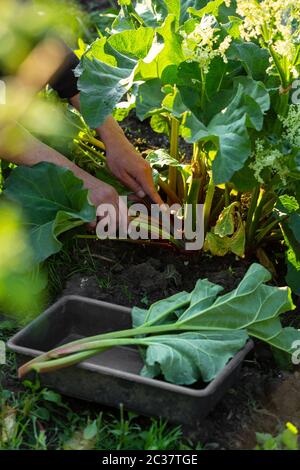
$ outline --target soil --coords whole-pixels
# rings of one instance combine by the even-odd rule
[[[167,135],[154,132],[150,126],[149,121],[151,120],[140,121],[136,116],[133,110],[124,121],[123,120],[120,124],[129,140],[137,147],[140,153],[147,152],[161,148],[165,149],[169,149],[169,139]],[[192,154],[192,145],[187,143],[181,138],[179,138],[179,151],[180,157],[186,161],[190,161]]]
[[[88,252],[97,271],[91,275],[83,276],[79,273],[74,274],[67,282],[64,294],[74,293],[131,307],[135,305],[144,307],[162,298],[183,290],[192,290],[196,282],[200,277],[207,278],[212,282],[222,285],[227,292],[236,286],[246,272],[250,262],[238,260],[233,256],[229,256],[215,260],[210,254],[201,253],[181,254],[173,248],[162,248],[158,246],[137,245],[125,242],[101,241],[88,242],[88,249],[85,243],[81,243],[80,254],[84,255]],[[86,264],[91,262],[90,258],[85,258]]]

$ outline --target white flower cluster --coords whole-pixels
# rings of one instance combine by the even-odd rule
[[[280,178],[283,185],[287,185],[287,178],[289,174],[289,169],[286,163],[286,158],[278,149],[274,149],[266,147],[263,140],[258,139],[255,144],[254,161],[249,165],[251,169],[253,169],[255,178],[259,183],[263,184],[264,182],[262,175],[263,170],[269,169],[273,175],[278,174]]]
[[[193,32],[189,33],[182,33],[184,38],[183,43],[183,52],[188,60],[195,61],[199,63],[204,74],[208,74],[210,64],[213,59],[218,56],[222,57],[226,64],[228,60],[226,56],[226,52],[230,45],[232,40],[231,36],[226,36],[224,40],[218,45],[219,41],[219,37],[216,19],[211,15],[205,15],[196,26]]]
[[[284,128],[283,137],[288,143],[292,146],[300,147],[300,105],[292,105],[289,107],[289,111],[286,117],[281,119]]]
[[[262,38],[267,45],[272,45],[277,53],[288,60],[290,64],[290,70],[297,79],[298,73],[293,63],[296,53],[296,49],[300,42],[300,2],[296,0],[237,0],[237,12],[243,19],[243,23],[240,27],[240,32],[243,39],[247,41]]]

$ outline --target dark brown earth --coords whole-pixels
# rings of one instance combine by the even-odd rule
[[[238,260],[231,256],[215,259],[211,255],[202,253],[181,254],[176,249],[137,245],[125,242],[101,241],[94,241],[87,244],[83,242],[79,244],[79,249],[83,255],[90,271],[90,262],[95,267],[95,273],[84,277],[80,272],[75,274],[67,281],[64,293],[70,293],[76,290],[79,295],[85,295],[98,299],[113,302],[130,307],[134,305],[143,306],[182,290],[192,290],[197,280],[201,277],[206,277],[212,282],[220,284],[228,291],[235,287],[245,273],[250,262]]]

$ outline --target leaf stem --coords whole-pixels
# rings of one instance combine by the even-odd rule
[[[191,217],[192,215],[192,229],[196,231],[197,221],[196,219],[197,215],[197,207],[200,189],[201,187],[201,180],[202,179],[193,177],[192,181],[190,185],[188,195],[186,200],[185,209],[185,220],[190,214],[190,207],[192,211]]]
[[[211,211],[215,192],[215,186],[213,181],[213,177],[211,174],[207,189],[204,205],[204,227],[205,235],[207,232],[209,227]]]
[[[265,227],[257,234],[256,239],[257,244],[261,243],[272,231],[275,227],[276,227],[283,221],[287,218],[289,218],[286,216],[281,217],[283,218],[277,219],[276,219],[271,222]]]
[[[174,117],[172,116],[170,117],[171,121],[170,146],[170,156],[175,159],[178,160],[178,150],[179,128],[179,121]],[[176,193],[176,189],[177,171],[176,167],[169,166],[169,171],[168,184],[172,192]]]
[[[167,182],[163,181],[159,176],[158,180],[158,184],[160,187],[166,194],[168,196],[170,205],[175,204],[173,203],[181,204],[181,202],[177,195],[171,188]]]
[[[260,188],[259,196],[257,201],[257,205],[254,212],[251,224],[250,225],[248,233],[248,237],[247,242],[250,249],[251,249],[253,244],[258,225],[262,215],[264,206],[266,201],[264,200],[269,196],[268,193],[262,188]]]
[[[260,186],[261,185],[257,184],[254,189],[251,196],[251,200],[250,207],[249,206],[246,224],[246,233],[247,241],[249,241],[250,230],[253,219],[253,216],[257,206],[258,200],[260,193]]]

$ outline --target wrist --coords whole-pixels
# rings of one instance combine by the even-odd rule
[[[120,144],[120,143],[124,143],[127,139],[122,129],[112,116],[111,116],[106,119],[104,124],[96,129],[97,132],[100,138],[103,142],[107,148]]]

